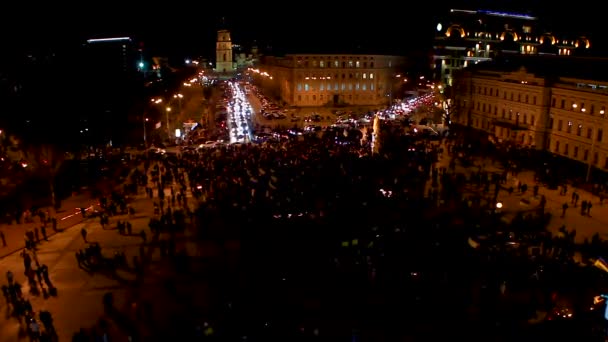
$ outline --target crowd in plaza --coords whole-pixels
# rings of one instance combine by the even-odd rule
[[[125,270],[134,271],[135,297],[146,292],[146,263],[154,250],[182,275],[164,278],[168,299],[176,295],[178,282],[201,282],[200,289],[214,289],[212,300],[197,302],[193,293],[187,307],[176,310],[162,309],[165,297],[153,298],[145,320],[133,322],[127,333],[134,340],[212,340],[285,340],[293,341],[353,339],[381,341],[395,339],[429,340],[449,338],[524,340],[540,336],[557,336],[566,329],[589,341],[602,335],[603,319],[593,297],[606,292],[606,273],[591,265],[608,250],[608,243],[598,234],[582,245],[575,244],[576,230],[565,226],[552,233],[546,229],[552,214],[546,210],[547,192],[541,179],[522,181],[517,175],[533,162],[519,159],[526,151],[488,154],[480,142],[458,132],[436,139],[384,132],[379,150],[373,151],[368,142],[336,143],[340,130],[328,130],[323,133],[255,144],[242,143],[191,150],[176,154],[145,153],[122,190],[100,199],[100,209],[94,218],[104,230],[116,229],[117,233],[141,238],[140,254],[127,261],[124,253],[105,254],[104,246],[87,240],[87,230],[81,230],[86,248],[75,253],[78,266],[90,272]],[[239,241],[237,266],[218,273],[223,276],[196,278],[207,271],[184,246],[192,241],[225,247],[227,241]],[[2,289],[14,315],[34,324],[26,327],[33,339],[43,339],[54,331],[45,312],[37,321],[20,285],[7,275],[8,284]],[[42,238],[33,233],[27,235],[23,258],[30,289],[53,292],[47,266],[37,263],[36,246]],[[131,221],[136,214],[128,199],[140,193],[154,204],[147,230],[132,231]],[[538,200],[509,217],[501,201],[528,194]],[[109,321],[118,316],[110,291],[103,299]],[[578,206],[576,191],[564,199],[570,206]],[[162,329],[161,320],[181,322],[170,329]],[[76,341],[87,340],[85,329],[74,336]],[[586,205],[580,214],[589,216],[591,206]],[[103,339],[103,328],[91,333]]]
[[[397,320],[412,319],[452,325],[458,322],[469,328],[475,322],[503,333],[513,327],[525,328],[539,316],[562,319],[555,314],[567,289],[578,286],[590,296],[589,288],[562,278],[580,271],[581,267],[573,262],[573,256],[578,250],[570,238],[572,232],[554,236],[543,229],[547,219],[542,204],[506,223],[495,209],[498,197],[526,192],[527,185],[512,189],[505,181],[508,174],[517,175],[517,169],[510,163],[497,175],[472,166],[467,172],[457,172],[456,164],[468,165],[474,150],[469,142],[456,136],[439,143],[405,137],[392,145],[386,145],[382,154],[372,154],[369,147],[336,144],[330,133],[322,137],[311,136],[305,139],[211,148],[183,154],[163,163],[162,168],[181,178],[180,194],[189,190],[200,204],[196,214],[196,231],[200,239],[238,239],[242,243],[241,270],[246,275],[238,287],[250,296],[223,294],[231,313],[206,317],[204,324],[213,323],[215,335],[274,336],[284,334],[296,338],[339,335],[342,328],[325,312],[332,312],[353,325],[349,333],[354,336],[378,329],[381,318],[386,319],[385,336],[430,333],[428,322],[399,331]],[[442,293],[458,299],[451,309],[463,314],[458,319],[435,317],[442,302],[433,293]],[[577,310],[570,303],[567,310],[583,315],[579,308],[587,299],[577,298]],[[447,168],[434,166],[442,157],[453,160]],[[413,308],[394,317],[397,304]],[[595,269],[584,272],[598,284],[602,275],[595,277]],[[529,185],[537,195],[539,185]],[[353,296],[352,303],[343,297]]]

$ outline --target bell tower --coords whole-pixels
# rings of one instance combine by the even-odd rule
[[[216,46],[216,72],[225,73],[229,73],[234,71],[232,51],[232,45],[230,36],[230,32],[227,30],[218,30],[218,36]]]

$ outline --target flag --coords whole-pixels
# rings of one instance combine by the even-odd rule
[[[606,272],[608,272],[608,264],[604,259],[600,257],[594,262],[593,266],[594,266]]]
[[[161,122],[160,121],[155,124],[155,129],[159,129],[161,126]]]

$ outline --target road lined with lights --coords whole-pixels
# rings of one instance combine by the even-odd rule
[[[244,143],[252,141],[251,118],[252,108],[241,86],[236,82],[229,82],[229,85],[232,91],[232,97],[227,108],[228,117],[227,118],[227,122],[229,130],[230,143]]]

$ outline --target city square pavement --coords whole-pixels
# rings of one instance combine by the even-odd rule
[[[42,209],[44,212],[48,210],[49,214],[57,219],[57,226],[59,232],[71,227],[83,221],[80,211],[81,206],[87,208],[87,213],[95,208],[97,202],[86,194],[72,196],[62,201],[60,208],[56,212],[52,207]],[[4,246],[0,240],[0,258],[4,257],[23,249],[25,244],[24,235],[27,230],[32,230],[36,227],[41,228],[40,218],[36,215],[30,223],[16,223],[15,219],[11,224],[0,224],[0,231],[5,235],[6,246]],[[52,224],[47,224],[47,236],[50,237],[57,233],[52,228]],[[43,238],[41,232],[39,237]]]
[[[29,286],[23,273],[24,267],[21,253],[14,253],[0,260],[0,270],[3,270],[1,283],[6,283],[5,274],[10,269],[15,275],[15,280],[22,284],[24,296],[30,300],[35,312],[47,310],[52,313],[60,341],[70,340],[72,335],[82,327],[90,327],[102,316],[103,310],[101,298],[105,292],[111,291],[115,294],[117,308],[123,304],[126,284],[134,279],[132,272],[118,271],[118,277],[112,278],[102,272],[89,272],[79,267],[75,255],[77,251],[83,249],[87,246],[80,233],[82,228],[86,229],[88,242],[98,242],[102,248],[102,255],[110,257],[117,251],[124,251],[129,262],[134,255],[138,255],[141,238],[137,233],[143,229],[147,230],[148,218],[152,213],[152,207],[149,200],[138,198],[132,204],[137,213],[134,219],[128,220],[132,223],[134,236],[120,235],[115,228],[115,220],[126,219],[127,215],[112,217],[110,227],[102,229],[98,218],[88,219],[72,228],[51,236],[48,241],[40,245],[37,254],[39,262],[48,266],[50,279],[57,291],[57,296],[39,295],[31,295]],[[15,318],[8,318],[8,306],[3,302],[0,309],[7,314],[0,324],[0,341],[19,341],[19,324]]]
[[[584,239],[590,239],[595,233],[599,233],[602,238],[608,239],[608,203],[601,204],[598,196],[593,195],[588,191],[568,185],[568,191],[566,195],[560,195],[560,189],[549,189],[541,183],[537,183],[534,179],[534,171],[524,170],[516,175],[508,174],[507,183],[503,185],[497,200],[503,203],[502,211],[508,216],[513,216],[515,212],[536,209],[540,203],[541,195],[545,195],[546,201],[545,212],[551,213],[551,218],[547,229],[554,234],[558,233],[560,227],[565,226],[569,231],[575,229],[577,233],[575,239],[575,243],[583,243]],[[494,164],[489,159],[475,158],[473,165],[464,168],[460,163],[456,162],[456,172],[468,174],[478,170],[480,165],[486,172],[503,173],[502,165]],[[589,216],[580,214],[580,204],[583,200],[590,201],[593,205]],[[451,158],[445,151],[436,166],[448,168]],[[528,185],[528,190],[522,195],[517,191],[517,181]],[[571,195],[575,189],[580,196],[576,209],[571,202]],[[568,203],[568,207],[565,217],[561,218],[563,203]],[[533,186],[539,184],[538,196],[533,196]],[[507,189],[511,186],[515,187],[513,193],[509,195]],[[489,192],[493,193],[493,186]],[[444,151],[448,150],[444,146]],[[430,189],[430,180],[428,185]]]
[[[100,318],[105,318],[109,323],[109,333],[113,341],[126,341],[125,329],[112,318],[104,316],[102,301],[103,294],[109,291],[113,292],[115,307],[122,311],[130,307],[133,294],[133,283],[136,277],[133,267],[133,257],[140,256],[142,252],[148,257],[143,260],[149,260],[159,254],[156,248],[149,241],[152,235],[148,227],[149,220],[154,214],[153,199],[147,198],[141,190],[139,195],[134,196],[130,204],[135,210],[135,216],[121,215],[111,217],[109,226],[102,228],[99,218],[88,218],[83,221],[80,214],[78,220],[72,228],[63,230],[49,237],[49,241],[40,244],[36,254],[41,265],[46,264],[49,270],[49,277],[53,285],[57,290],[56,296],[51,296],[46,289],[40,294],[31,293],[25,276],[22,253],[12,253],[0,259],[0,284],[6,284],[6,272],[10,270],[14,273],[16,281],[23,285],[22,291],[25,297],[31,301],[34,311],[49,310],[53,316],[55,326],[60,341],[70,340],[73,334],[81,328],[90,328],[96,325]],[[76,257],[76,252],[95,242],[100,244],[103,257],[112,257],[115,252],[124,252],[129,266],[127,269],[120,269],[114,274],[102,271],[92,272],[79,267]],[[0,342],[22,341],[28,338],[20,334],[20,326],[16,318],[10,317],[10,310],[4,299],[0,304],[0,310],[5,313],[4,319],[0,319]],[[118,220],[128,220],[133,226],[132,235],[120,235],[115,227]],[[140,233],[143,229],[149,237],[147,244],[143,245]],[[81,228],[87,229],[87,243],[82,239]],[[18,240],[23,246],[23,235]],[[165,189],[165,194],[170,195],[169,189]]]

